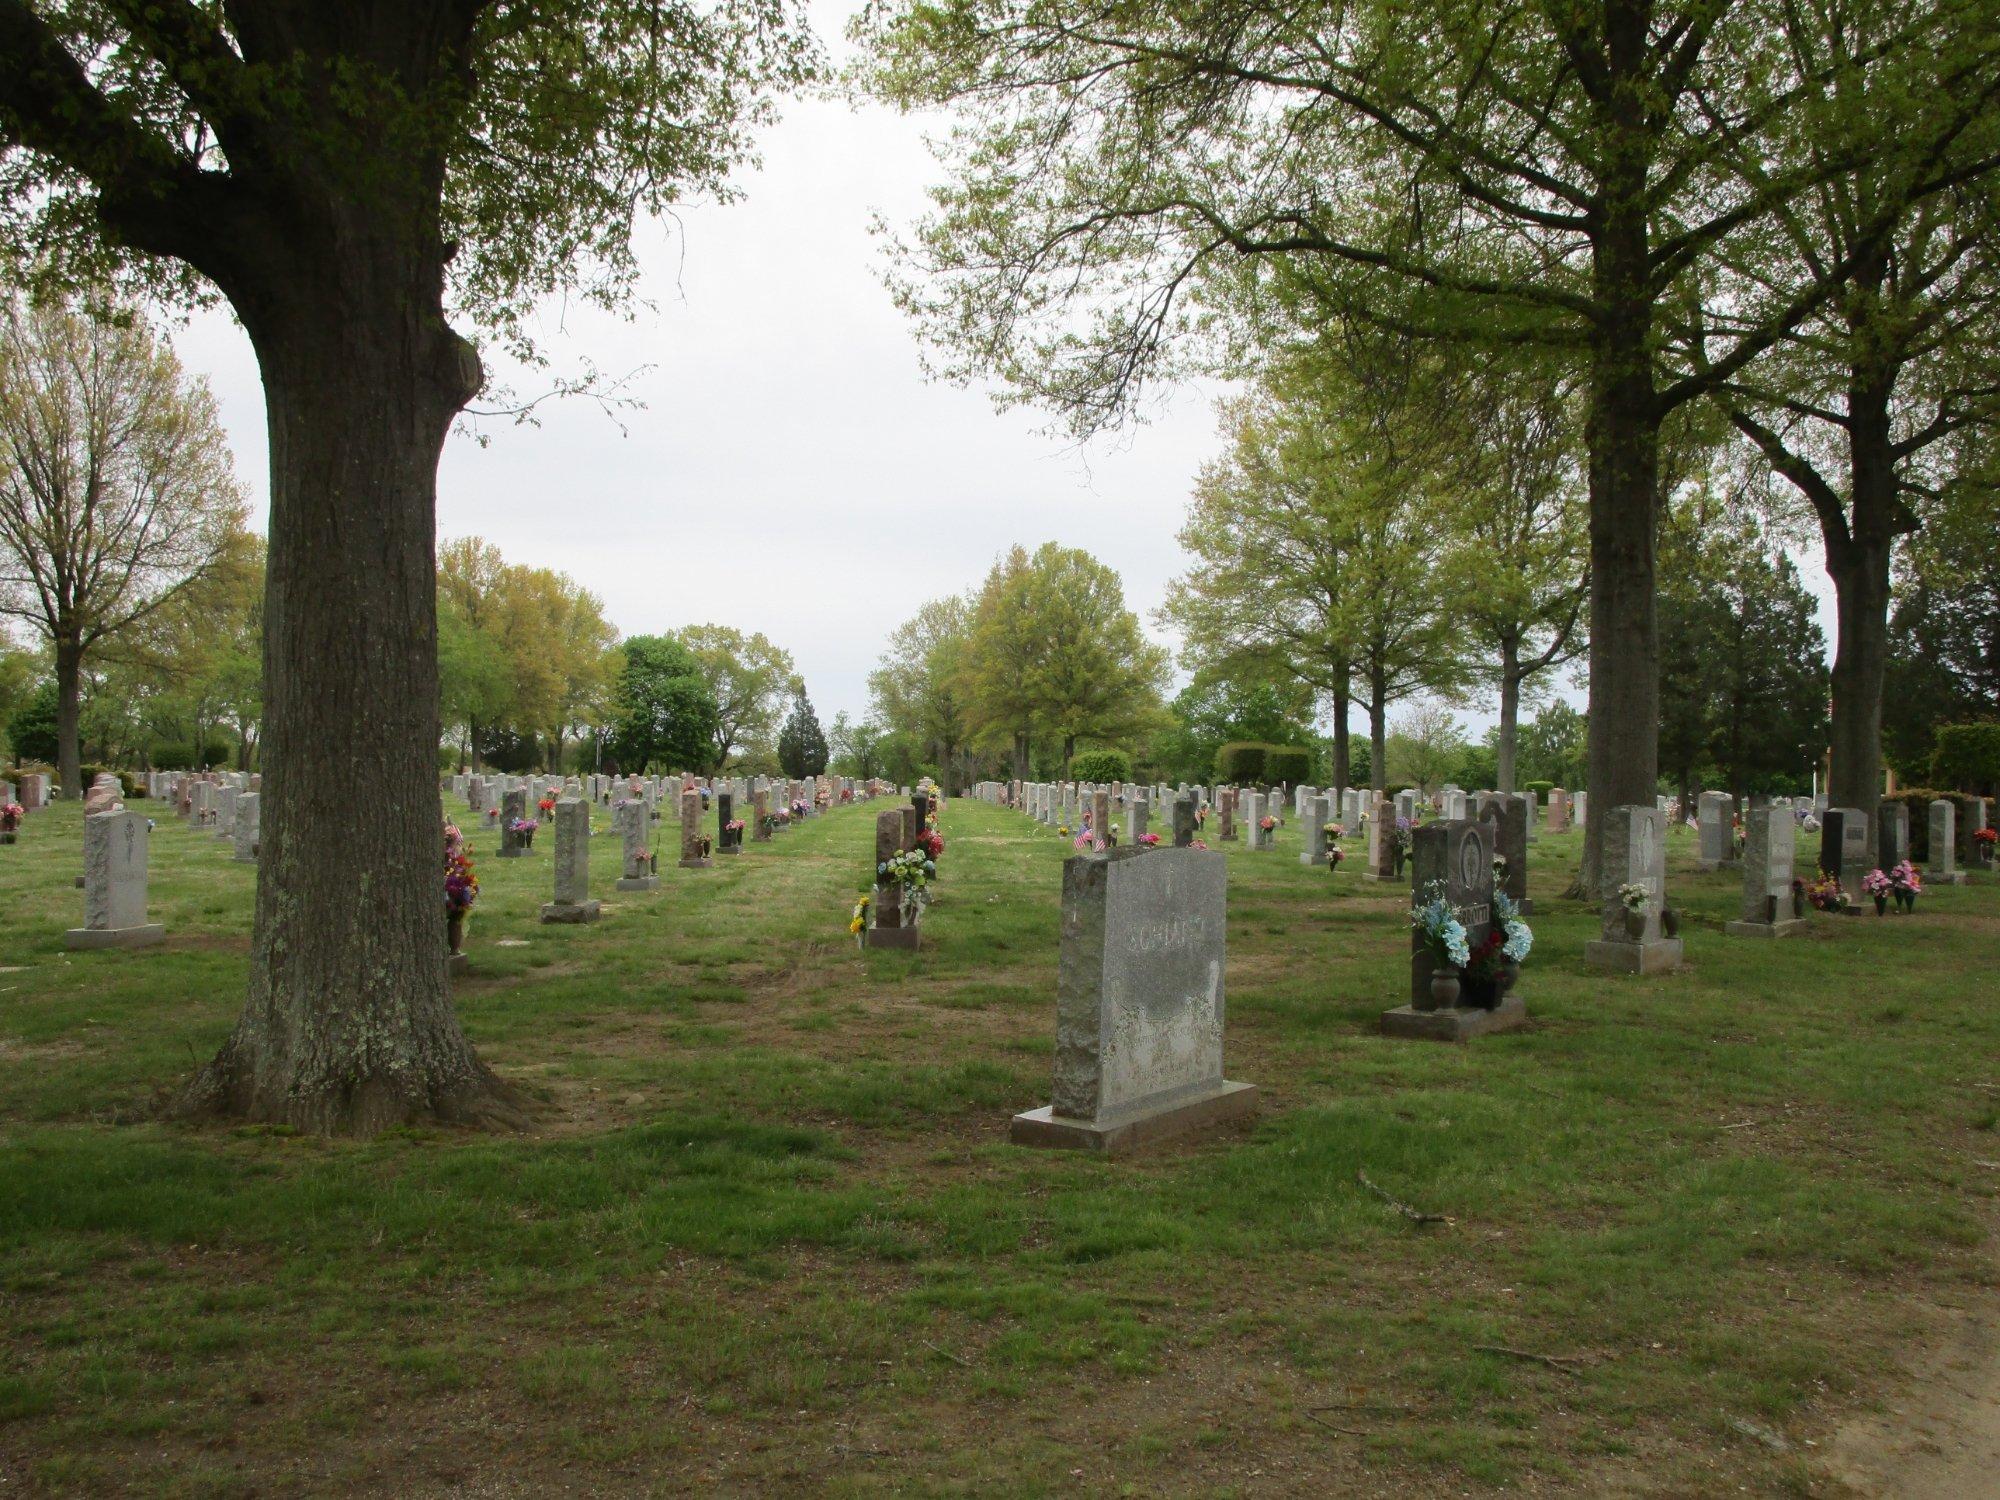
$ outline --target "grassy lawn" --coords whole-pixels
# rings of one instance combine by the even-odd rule
[[[1264,1088],[1265,1117],[1252,1132],[1112,1164],[1007,1145],[1010,1113],[1047,1101],[1063,840],[1014,814],[962,801],[947,807],[945,881],[920,954],[857,953],[844,922],[872,861],[872,809],[843,809],[700,874],[664,868],[659,892],[617,895],[615,837],[593,847],[600,924],[542,927],[551,855],[502,863],[477,836],[483,891],[457,1000],[484,1058],[547,1104],[541,1130],[522,1139],[407,1133],[363,1143],[157,1125],[155,1103],[224,1038],[243,991],[252,870],[167,817],[154,837],[153,911],[170,941],[148,952],[66,954],[61,932],[81,921],[79,810],[36,813],[0,868],[0,1489],[218,1495],[303,1491],[674,1492],[697,1486],[764,1494],[1459,1494],[1503,1487],[1583,1492],[1822,1494],[1806,1443],[1882,1389],[1897,1363],[1993,1278],[1984,1234],[2000,1162],[2000,884],[1926,893],[1916,919],[1816,919],[1808,938],[1778,945],[1725,938],[1737,877],[1695,875],[1685,831],[1669,855],[1690,966],[1666,979],[1608,978],[1581,965],[1595,916],[1562,899],[1576,835],[1531,846],[1537,946],[1522,981],[1533,1027],[1463,1048],[1380,1039],[1374,1018],[1407,991],[1406,895],[1300,867],[1295,829],[1268,855],[1230,849],[1229,1074]],[[1356,1185],[1356,1172],[1449,1223],[1417,1226]],[[1479,1346],[1569,1357],[1552,1365]]]

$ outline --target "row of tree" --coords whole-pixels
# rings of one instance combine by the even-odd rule
[[[930,601],[891,634],[885,655],[869,679],[873,730],[861,740],[871,753],[885,753],[882,736],[898,737],[902,754],[936,767],[948,796],[963,782],[976,754],[995,751],[1007,775],[1029,777],[1038,745],[1050,747],[1063,776],[1081,744],[1118,744],[1145,733],[1164,719],[1161,697],[1171,673],[1167,651],[1146,638],[1136,615],[1126,607],[1119,574],[1087,553],[1050,542],[1030,553],[1018,544],[996,561],[983,584],[969,594]],[[854,749],[855,727],[836,721],[848,752]]]
[[[54,762],[65,794],[79,795],[85,746],[97,761],[201,763],[214,753],[217,730],[227,726],[239,763],[249,764],[262,715],[260,656],[265,564],[263,540],[246,530],[247,508],[212,396],[203,382],[185,374],[169,345],[132,312],[95,316],[15,297],[0,308],[0,610],[31,642],[0,674],[14,752]]]
[[[958,116],[934,210],[899,249],[901,300],[954,374],[992,378],[1089,433],[1129,416],[1150,378],[1199,367],[1236,377],[1284,366],[1330,322],[1385,330],[1459,361],[1543,351],[1577,390],[1587,507],[1590,794],[1599,807],[1651,799],[1659,776],[1662,678],[1660,526],[1675,426],[1705,405],[1753,445],[1821,536],[1840,621],[1831,681],[1832,799],[1866,807],[1879,795],[1892,555],[1949,489],[1937,471],[1993,411],[2000,125],[2000,0],[1867,0],[1830,6],[1761,0],[1632,0],[1499,11],[1440,0],[1374,0],[1306,14],[1235,0],[1107,14],[1089,0],[914,0],[873,9],[860,25],[865,83],[904,108],[948,107]]]

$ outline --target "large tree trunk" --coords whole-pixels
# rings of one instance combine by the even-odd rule
[[[81,799],[86,792],[81,783],[80,709],[82,648],[74,636],[58,635],[54,645],[55,669],[57,688],[57,778],[62,799]]]
[[[1521,680],[1518,639],[1510,634],[1503,639],[1500,681],[1500,697],[1496,757],[1496,792],[1513,793],[1515,788]]]
[[[1620,120],[1610,127],[1625,134],[1624,150],[1614,150],[1593,260],[1593,289],[1601,314],[1593,337],[1588,428],[1591,567],[1587,786],[1590,810],[1577,892],[1588,900],[1602,899],[1604,883],[1624,873],[1602,871],[1601,844],[1613,808],[1623,805],[1652,806],[1656,797],[1659,717],[1659,669],[1656,602],[1656,550],[1659,425],[1651,333],[1653,298],[1645,200],[1647,165],[1640,123]],[[1644,43],[1637,7],[1617,7],[1620,68],[1637,66],[1627,53]]]
[[[232,1036],[193,1085],[190,1107],[321,1132],[369,1132],[415,1120],[519,1123],[515,1098],[474,1056],[447,993],[440,801],[435,774],[438,721],[434,555],[436,466],[451,417],[478,387],[477,357],[444,323],[440,297],[442,250],[382,241],[390,233],[334,207],[337,233],[300,238],[292,264],[251,290],[230,289],[257,350],[266,390],[272,490],[264,640],[264,771],[258,883],[248,1001]]]
[[[1347,719],[1351,704],[1348,674],[1343,670],[1337,678],[1333,694],[1333,758],[1332,775],[1334,787],[1343,793],[1350,784],[1350,737]]]
[[[1378,792],[1386,789],[1386,720],[1387,702],[1386,683],[1382,673],[1377,670],[1370,673],[1370,696],[1367,708],[1370,724],[1371,772],[1371,789]]]
[[[1857,368],[1848,393],[1851,519],[1844,535],[1832,524],[1822,524],[1828,570],[1836,591],[1837,642],[1831,677],[1830,765],[1827,792],[1830,805],[1867,811],[1872,846],[1874,808],[1883,794],[1882,736],[1883,688],[1888,648],[1891,561],[1896,537],[1915,523],[1898,497],[1890,414],[1893,377]]]

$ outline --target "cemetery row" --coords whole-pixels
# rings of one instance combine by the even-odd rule
[[[1302,824],[1300,863],[1339,872],[1347,830],[1357,826],[1366,840],[1366,880],[1411,882],[1409,996],[1379,1017],[1384,1035],[1460,1042],[1524,1025],[1528,1012],[1515,987],[1533,944],[1527,851],[1535,826],[1556,833],[1587,817],[1586,800],[1554,793],[1543,813],[1532,796],[1447,789],[1427,807],[1414,796],[1302,787],[1285,790],[1012,782],[978,784],[971,794],[995,806],[1010,807],[1074,842],[1077,853],[1065,862],[1053,1089],[1049,1105],[1016,1117],[1012,1136],[1023,1144],[1119,1150],[1254,1111],[1256,1089],[1223,1074],[1223,1039],[1227,861],[1202,835],[1260,852],[1274,849],[1276,830],[1292,819]],[[1814,809],[1782,799],[1747,810],[1739,832],[1724,827],[1727,799],[1704,799],[1696,814],[1703,869],[1741,869],[1740,916],[1724,928],[1734,938],[1776,939],[1802,933],[1809,905],[1856,916],[1852,889],[1912,911],[1925,879],[1909,861],[1908,808],[1885,798],[1872,815],[1841,808]],[[1666,833],[1678,809],[1664,803],[1609,808],[1601,831],[1600,934],[1584,948],[1586,963],[1607,971],[1653,976],[1676,970],[1682,961],[1679,913],[1668,903]],[[1960,884],[1955,803],[1930,803],[1929,880]],[[1821,874],[1810,883],[1795,875],[1800,831],[1819,831]],[[1991,836],[1970,841],[1975,859],[1990,862]],[[1155,807],[1168,809],[1167,837],[1153,827]],[[1979,831],[1987,829],[1988,806],[1972,798]]]
[[[1522,1026],[1528,1013],[1517,986],[1533,944],[1527,854],[1536,830],[1559,833],[1588,817],[1585,799],[1446,790],[1430,804],[1364,792],[1014,782],[980,784],[971,795],[1021,813],[1074,842],[1064,870],[1052,1101],[1015,1118],[1012,1138],[1023,1144],[1114,1151],[1240,1117],[1256,1109],[1256,1088],[1223,1074],[1227,860],[1205,837],[1269,853],[1287,822],[1302,825],[1300,863],[1338,874],[1350,825],[1365,841],[1365,880],[1409,884],[1409,993],[1379,1017],[1391,1037],[1462,1041]],[[601,914],[588,886],[592,805],[607,805],[621,842],[621,892],[659,887],[655,829],[670,808],[678,822],[678,868],[699,871],[835,806],[878,799],[891,791],[879,781],[485,776],[448,777],[440,790],[465,802],[469,823],[496,836],[498,858],[529,859],[545,821],[554,821],[553,891],[542,921],[582,924]],[[1724,827],[1721,804],[1705,799],[1696,814],[1702,867],[1741,869],[1742,905],[1727,935],[1770,940],[1804,932],[1809,906],[1855,916],[1865,908],[1849,891],[1912,910],[1926,878],[1911,865],[1908,807],[1886,798],[1873,813],[1776,801],[1747,811],[1739,834]],[[1671,806],[1616,806],[1603,814],[1598,936],[1584,950],[1591,967],[1638,975],[1669,973],[1683,961],[1678,914],[1667,899],[1666,848]],[[937,791],[925,782],[876,815],[875,882],[851,912],[850,929],[864,949],[916,949],[943,850]],[[135,946],[164,936],[146,917],[147,818],[122,806],[119,780],[105,775],[88,793],[85,824],[85,925],[68,934],[71,947]],[[255,775],[152,773],[144,789],[247,861],[256,859],[260,783]],[[462,967],[465,920],[479,892],[465,833],[446,824],[445,900],[453,965]],[[1928,880],[1960,883],[1955,803],[1930,804]],[[1810,882],[1796,876],[1799,834],[1808,827],[1820,833],[1820,874]],[[1972,800],[1979,831],[1987,829],[1987,804]],[[1155,806],[1165,809],[1164,832],[1152,828]],[[7,822],[20,820],[8,788]]]
[[[553,823],[553,898],[540,908],[545,923],[596,921],[601,909],[588,890],[592,805],[606,805],[622,845],[619,891],[646,891],[659,887],[656,827],[667,805],[678,819],[678,868],[711,870],[717,858],[741,854],[746,837],[764,843],[833,807],[873,799],[890,790],[882,782],[825,776],[804,780],[607,777],[489,777],[461,774],[442,781],[443,794],[464,800],[469,828],[490,833],[497,858],[518,859],[534,856],[536,834]],[[162,941],[165,929],[147,919],[148,848],[155,821],[124,804],[124,783],[109,773],[99,776],[85,798],[83,849],[84,924],[65,936],[71,948],[138,947]],[[261,775],[234,772],[146,772],[131,779],[184,826],[226,845],[238,862],[256,863],[260,828]],[[463,969],[466,923],[478,898],[479,884],[467,833],[447,818],[444,827],[444,903],[452,968]],[[29,812],[49,805],[48,777],[23,777],[24,800],[16,803],[14,788],[0,782],[0,840],[17,842]]]

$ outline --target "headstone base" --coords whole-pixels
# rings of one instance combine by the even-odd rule
[[[678,863],[678,867],[684,869],[708,869],[713,867],[713,859],[702,858],[698,859],[681,859]]]
[[[658,888],[659,882],[658,876],[650,876],[620,878],[615,883],[615,889],[619,891],[650,891]]]
[[[864,929],[865,947],[869,948],[915,950],[920,946],[920,929],[914,925],[895,927],[871,927]]]
[[[1960,886],[1969,884],[1968,874],[1962,870],[1947,874],[1939,874],[1923,873],[1922,878],[1926,886],[1937,885],[1947,885]]]
[[[595,922],[599,919],[601,912],[600,902],[588,901],[580,903],[554,902],[545,904],[540,908],[541,922],[576,924]]]
[[[447,971],[448,977],[460,977],[466,972],[468,964],[468,957],[465,953],[447,954]]]
[[[725,856],[731,856],[740,855],[742,851],[741,846],[726,845],[719,847],[716,851],[718,855]]]
[[[1518,1029],[1528,1021],[1525,1003],[1518,994],[1508,994],[1495,1009],[1456,1007],[1422,1011],[1407,1005],[1384,1011],[1380,1019],[1382,1034],[1391,1037],[1461,1042],[1480,1036]]]
[[[533,852],[529,848],[504,846],[496,851],[496,857],[506,859],[525,857]]]
[[[256,864],[258,856],[254,848],[247,852],[240,852],[234,855],[234,862]]]
[[[163,924],[148,924],[140,926],[112,929],[70,929],[65,934],[65,947],[74,950],[113,948],[133,948],[153,945],[164,940],[165,933]]]
[[[1597,940],[1586,943],[1585,960],[1591,966],[1609,971],[1645,975],[1671,972],[1680,967],[1682,958],[1682,940],[1675,938],[1646,943],[1623,941]]]
[[[1707,874],[1741,870],[1741,861],[1737,859],[1727,859],[1718,861],[1702,860],[1697,859],[1697,873]]]
[[[1732,921],[1725,924],[1724,930],[1727,935],[1742,937],[1775,939],[1803,935],[1810,925],[1805,919],[1783,919],[1775,922]]]
[[[1096,1122],[1055,1116],[1051,1105],[1015,1115],[1009,1133],[1013,1144],[1031,1147],[1084,1150],[1108,1155],[1120,1154],[1194,1132],[1217,1128],[1255,1115],[1259,1107],[1257,1086],[1225,1080],[1202,1094],[1160,1110],[1109,1122]]]

